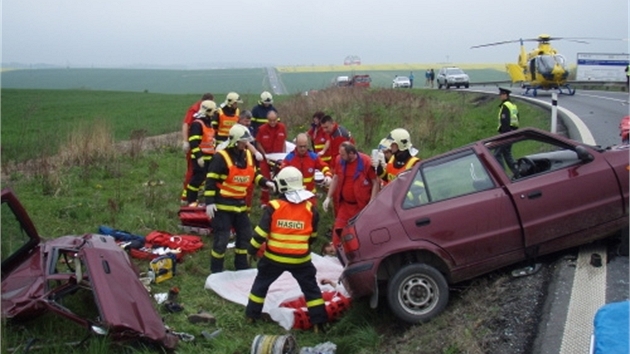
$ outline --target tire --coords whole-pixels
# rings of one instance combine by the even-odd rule
[[[438,83],[438,89],[441,89],[443,85],[439,83],[441,82],[438,81],[437,85]]]
[[[450,89],[450,86],[447,82],[445,85],[446,89]]]
[[[447,305],[449,297],[449,290],[448,285],[443,275],[436,269],[426,264],[417,263],[405,266],[398,271],[389,281],[387,292],[387,299],[389,307],[396,317],[406,322],[414,324],[427,321],[441,313]]]
[[[621,231],[620,237],[621,237],[620,241],[621,240],[619,248],[619,255],[624,256],[628,256],[629,252],[629,248],[630,230],[628,226],[625,226]]]
[[[469,84],[465,84],[464,88],[465,87],[467,90],[469,88]]]

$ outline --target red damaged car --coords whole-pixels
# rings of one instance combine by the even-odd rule
[[[88,234],[81,236],[65,236],[47,241],[42,241],[35,227],[15,195],[8,189],[2,189],[1,251],[2,255],[1,274],[1,309],[3,318],[15,321],[29,319],[50,311],[73,321],[97,334],[108,335],[113,341],[126,341],[156,344],[167,349],[174,349],[179,338],[168,331],[153,304],[151,297],[140,281],[137,273],[126,252],[116,244],[112,237],[95,234]]]
[[[629,192],[629,145],[604,148],[590,146],[533,128],[528,128],[482,140],[441,155],[422,161],[387,185],[371,203],[344,228],[338,253],[345,267],[341,280],[353,297],[371,297],[372,308],[378,305],[379,295],[384,295],[391,310],[398,318],[411,323],[426,321],[438,315],[446,306],[449,298],[449,284],[460,282],[515,263],[534,260],[538,256],[577,246],[610,236],[625,227],[623,237],[627,237]],[[509,170],[494,156],[499,148],[510,148],[517,167]]]

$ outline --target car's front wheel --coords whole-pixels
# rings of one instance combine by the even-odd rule
[[[448,285],[444,277],[438,270],[427,264],[411,264],[400,269],[391,279],[388,285],[387,299],[390,308],[395,315],[402,320],[409,323],[414,323],[425,322],[441,313],[448,302],[449,296]]]

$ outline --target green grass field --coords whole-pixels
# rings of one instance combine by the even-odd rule
[[[84,90],[32,90],[2,89],[2,168],[6,172],[6,163],[53,155],[68,143],[77,144],[82,163],[71,165],[42,164],[34,172],[13,168],[0,184],[14,189],[44,238],[96,232],[100,224],[142,235],[154,230],[177,233],[179,201],[186,161],[178,145],[165,145],[144,153],[124,151],[109,155],[98,154],[109,149],[107,141],[128,140],[134,131],[147,130],[146,136],[178,131],[185,111],[198,98],[198,94],[178,95],[131,92],[115,92]],[[310,96],[297,95],[278,97],[276,102],[282,120],[289,128],[291,136],[306,129],[315,110],[321,109],[331,114],[352,132],[360,149],[368,151],[393,128],[404,127],[412,133],[413,144],[420,149],[420,157],[426,158],[495,133],[498,100],[495,96],[466,93],[461,91],[329,89]],[[249,325],[244,322],[244,307],[225,300],[202,287],[209,272],[209,253],[212,237],[204,237],[205,247],[200,251],[185,258],[174,278],[152,288],[154,293],[166,292],[172,285],[181,288],[179,300],[185,307],[185,312],[172,314],[158,307],[167,325],[175,330],[194,334],[198,340],[180,344],[177,353],[247,353],[257,334],[285,334],[284,329],[272,323]],[[326,334],[317,335],[310,332],[292,331],[300,346],[311,346],[327,341],[335,342],[338,353],[376,353],[385,351],[388,341],[404,336],[405,330],[384,306],[372,311],[365,300],[358,300],[340,321],[333,323]],[[485,333],[489,330],[478,318],[491,316],[497,308],[486,307],[473,313],[465,313],[482,293],[488,293],[489,281],[481,279],[481,290],[455,293],[445,313],[422,327],[424,334],[413,339],[414,347],[421,346],[426,353],[446,352],[451,353],[465,352],[472,342],[482,346]],[[86,346],[73,349],[59,344],[79,340],[85,336],[85,329],[50,314],[23,324],[2,322],[1,346],[4,354],[11,348],[22,348],[29,339],[36,338],[44,347],[40,353],[98,353],[121,352],[147,353],[151,350],[119,348],[96,336]],[[539,108],[519,103],[523,126],[548,127],[548,113]],[[218,318],[215,325],[201,326],[188,323],[185,317],[201,308],[210,311]],[[315,251],[324,243],[326,230],[333,224],[330,214],[323,214]],[[83,149],[90,141],[89,129],[97,130],[110,140],[92,140],[98,149]],[[222,335],[212,340],[205,340],[200,336],[201,330],[213,331],[222,328]],[[251,219],[255,225],[261,216],[256,196]],[[255,104],[257,95],[250,95],[242,106],[249,108]],[[228,253],[225,268],[232,269],[232,255]],[[148,269],[148,263],[138,261],[140,270]],[[218,103],[226,94],[217,94]]]
[[[69,69],[36,69],[6,70],[1,72],[3,88],[30,89],[57,89],[91,91],[125,91],[147,93],[192,94],[200,95],[205,92],[213,92],[226,93],[234,90],[242,95],[257,95],[266,90],[272,91],[265,68],[251,69],[179,70],[102,69]],[[276,69],[289,95],[310,90],[319,90],[329,87],[336,75],[371,74],[373,87],[389,88],[395,75],[408,75],[410,71],[414,71],[416,87],[424,87],[424,72],[429,68],[434,68],[436,72],[443,65],[437,64],[417,64],[411,65],[334,66],[328,67],[281,67]],[[468,73],[472,82],[508,80],[509,78],[503,67],[496,64],[458,64]]]

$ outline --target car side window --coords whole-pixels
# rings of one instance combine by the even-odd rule
[[[10,256],[24,246],[30,241],[30,237],[23,228],[19,220],[11,208],[8,203],[3,202],[1,208],[2,221],[0,224],[0,230],[2,237],[0,238],[1,242],[1,248],[0,246],[2,261],[3,262]]]
[[[493,188],[495,185],[488,172],[475,153],[471,150],[430,162],[424,165],[418,170],[414,179],[407,191],[403,204],[403,208],[407,209],[415,207],[431,202],[435,202]]]

